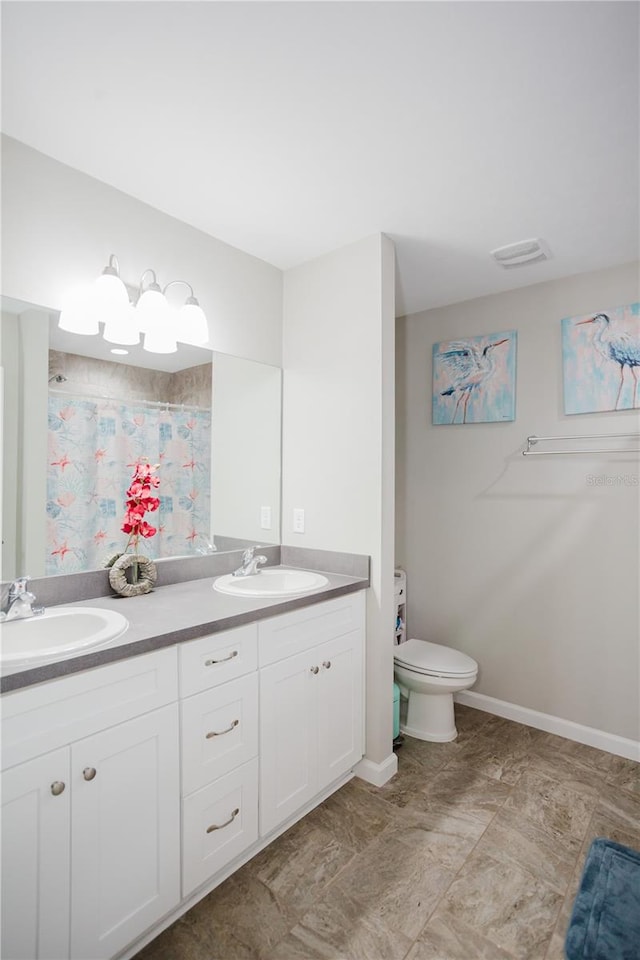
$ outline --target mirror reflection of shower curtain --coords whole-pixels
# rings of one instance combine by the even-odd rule
[[[210,539],[210,411],[193,408],[166,408],[152,404],[89,399],[50,395],[48,413],[47,541],[46,575],[99,569],[110,556],[124,551],[128,538],[121,530],[125,509],[126,491],[130,484],[135,463],[140,460],[158,465],[160,509],[144,518],[159,531],[154,537],[140,541],[139,552],[151,558],[200,553]]]

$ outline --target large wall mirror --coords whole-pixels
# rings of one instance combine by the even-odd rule
[[[55,311],[3,298],[0,361],[2,369],[2,580],[22,575],[47,576],[101,569],[112,555],[124,551],[128,537],[121,530],[134,463],[142,460],[158,465],[160,508],[146,517],[158,532],[143,543],[141,552],[153,559],[204,554],[258,544],[280,543],[281,369],[266,364],[179,344],[177,354],[150,354],[137,345],[118,355],[100,335],[82,336],[59,330]]]

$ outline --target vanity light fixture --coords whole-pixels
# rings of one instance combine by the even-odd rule
[[[193,289],[190,284],[183,280],[173,280],[166,285],[164,291],[165,296],[168,289],[176,284],[183,284],[189,288],[190,293],[185,302],[179,310],[178,321],[178,326],[181,341],[196,346],[204,346],[208,340],[208,328],[205,315],[196,298]]]
[[[206,318],[190,284],[183,280],[172,280],[161,290],[155,271],[149,267],[142,273],[137,293],[131,302],[129,292],[121,278],[119,264],[115,255],[110,255],[108,264],[90,291],[84,291],[70,299],[60,315],[59,327],[70,332],[93,336],[100,332],[99,323],[104,323],[103,338],[111,343],[128,346],[138,344],[142,332],[144,350],[156,353],[172,353],[177,351],[177,341],[202,347],[208,340],[208,328]],[[179,283],[188,288],[189,294],[181,306],[167,299],[167,291]]]
[[[79,288],[70,293],[61,311],[58,323],[59,328],[70,333],[85,335],[95,335],[99,333],[99,326],[97,315],[88,310],[87,306],[90,298],[90,290]]]
[[[172,353],[177,351],[177,336],[172,319],[168,302],[157,281],[155,271],[149,268],[143,272],[140,280],[139,293],[136,308],[136,319],[138,328],[144,335],[143,346],[146,351],[157,353]],[[145,278],[147,274],[151,274],[153,279],[145,290],[144,286]]]

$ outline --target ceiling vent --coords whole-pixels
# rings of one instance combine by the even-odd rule
[[[545,241],[538,239],[530,239],[501,247],[490,251],[491,255],[499,265],[506,269],[510,269],[550,259],[551,252]]]

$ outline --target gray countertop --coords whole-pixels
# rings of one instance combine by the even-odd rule
[[[116,610],[127,618],[130,626],[122,636],[100,647],[45,664],[22,666],[4,670],[0,683],[0,692],[7,692],[123,659],[283,613],[369,587],[369,579],[324,572],[329,582],[327,586],[297,597],[269,599],[239,598],[222,594],[214,590],[212,577],[165,585],[144,596],[128,598],[109,596],[73,602],[74,607],[97,607]]]

